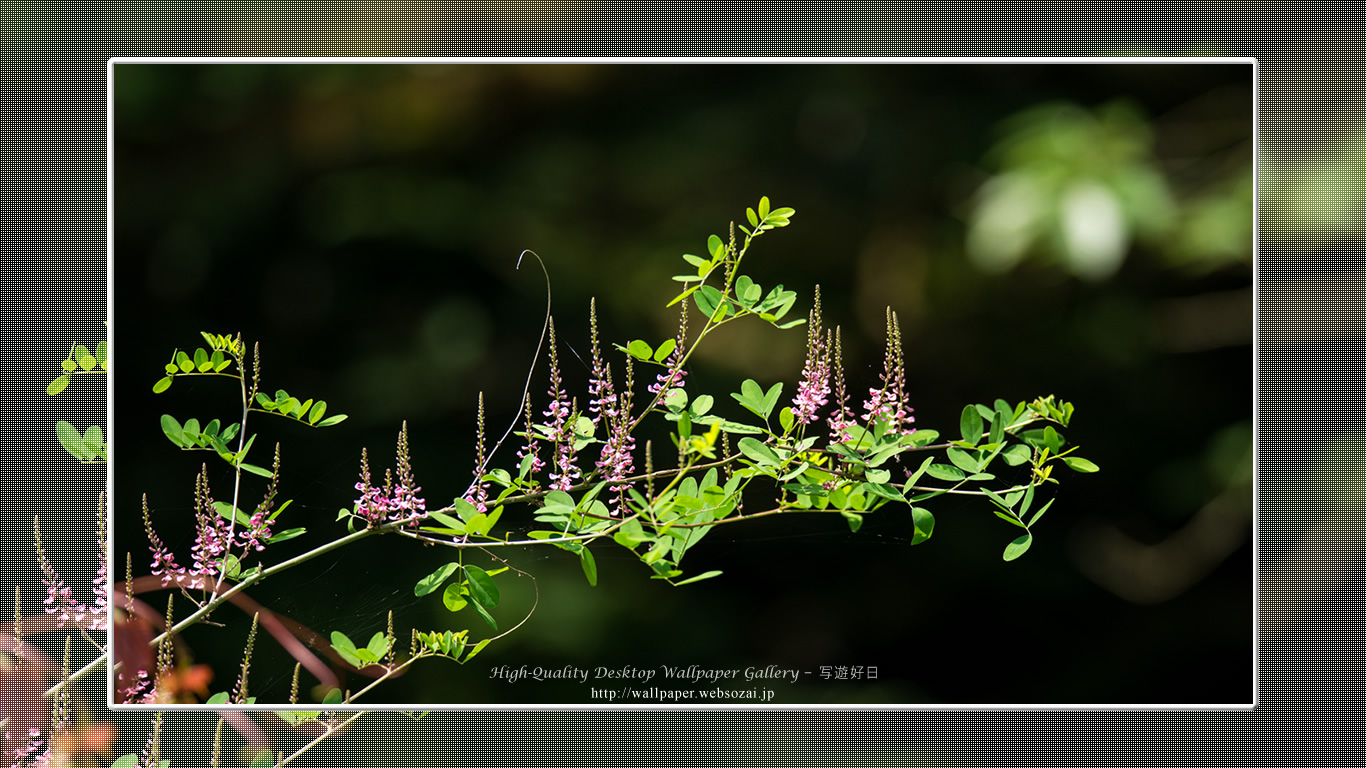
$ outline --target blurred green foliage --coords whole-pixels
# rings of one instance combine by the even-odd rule
[[[1252,177],[1248,140],[1218,152],[1236,151],[1243,162],[1229,163],[1178,188],[1184,178],[1167,172],[1156,152],[1156,128],[1131,102],[1115,100],[1090,111],[1073,103],[1052,103],[1034,107],[1007,119],[1001,126],[1003,136],[984,158],[1000,171],[980,188],[968,222],[967,251],[973,262],[988,272],[1005,271],[1032,253],[1088,281],[1113,277],[1135,244],[1147,246],[1168,264],[1200,270],[1252,263]]]

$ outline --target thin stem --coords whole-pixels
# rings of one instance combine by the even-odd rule
[[[289,756],[281,760],[276,764],[276,768],[282,768],[292,762],[300,756],[310,750],[325,739],[351,725],[362,717],[372,713],[365,711],[359,711],[334,726],[329,725],[325,731],[312,741],[304,745]]]
[[[644,473],[625,478],[619,482],[626,483],[634,483],[651,478],[660,478],[674,475],[687,470],[680,468],[674,468],[657,471],[653,473]],[[530,493],[510,496],[498,501],[497,504],[510,504],[524,502],[542,498],[551,491],[546,490]],[[693,469],[702,470],[714,467],[719,467],[731,463],[740,458],[741,454],[735,454],[712,462],[693,465]],[[570,487],[567,492],[584,490],[596,485],[594,479],[598,470],[594,470],[587,480]],[[455,510],[454,505],[436,511],[445,513]]]
[[[227,572],[227,559],[230,553],[235,533],[235,528],[241,488],[242,466],[245,456],[234,459],[234,486],[232,500],[232,508],[226,540],[224,544],[224,553],[218,568],[218,575],[214,587],[215,595],[222,584]],[[246,427],[251,401],[248,397],[245,376],[238,376],[242,399],[243,408],[238,437],[237,452],[240,456],[247,438]],[[239,358],[238,365],[240,370],[242,364]],[[207,476],[204,481],[207,485]]]
[[[519,256],[517,264],[519,270],[523,256],[530,254],[536,259],[542,270],[546,281],[546,313],[540,338],[524,383],[522,395],[522,402],[528,401],[529,391],[541,350],[545,341],[551,318],[551,283],[547,268],[539,255],[530,249],[525,249]],[[487,467],[503,443],[516,427],[518,417],[514,417],[506,430],[486,456],[483,463],[479,466],[474,480],[467,490],[465,496],[473,491],[486,471]]]

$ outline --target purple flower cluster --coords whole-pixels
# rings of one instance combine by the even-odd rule
[[[878,419],[885,419],[888,424],[888,433],[900,435],[913,433],[915,428],[908,426],[915,421],[910,414],[914,409],[906,405],[904,365],[902,355],[899,324],[896,314],[887,308],[887,347],[884,362],[884,370],[881,375],[882,387],[869,389],[869,399],[864,402],[865,420],[870,429]]]
[[[394,487],[390,474],[386,471],[386,483],[384,488],[367,486],[363,483],[356,483],[356,489],[362,491],[362,497],[357,501],[359,514],[371,526],[377,526],[384,523],[412,518],[414,525],[420,515],[426,511],[425,500],[414,495],[422,489],[418,487],[410,488],[401,484]]]
[[[665,371],[657,375],[656,382],[646,387],[650,395],[666,392],[670,389],[683,387],[688,372],[681,367],[685,353],[687,333],[687,302],[681,302],[680,323],[673,351],[664,362]]]
[[[487,505],[489,484],[482,481],[486,469],[485,438],[485,417],[483,391],[478,396],[476,450],[476,462],[473,472],[474,480],[463,496],[464,500],[475,506],[481,514],[488,511]]]
[[[250,518],[244,530],[238,531],[237,535],[240,547],[244,553],[248,551],[264,551],[266,543],[273,534],[272,529],[275,521],[270,516],[278,490],[278,482],[280,474],[280,446],[277,442],[276,446],[272,476],[265,496]]]
[[[623,392],[619,395],[615,391],[610,365],[605,362],[601,354],[597,327],[595,299],[590,304],[590,324],[592,364],[592,376],[589,382],[590,403],[589,408],[594,425],[606,422],[607,437],[595,466],[611,484],[611,489],[618,492],[618,507],[621,493],[629,486],[623,482],[633,469],[633,454],[636,439],[630,434],[633,381],[633,369],[631,357],[626,358],[626,373]]]
[[[816,286],[814,307],[809,314],[807,354],[803,370],[803,376],[792,406],[794,422],[798,424],[808,424],[816,421],[817,411],[828,403],[831,367],[830,360],[830,336],[828,332],[822,340],[819,286]]]
[[[116,702],[138,704],[155,703],[157,692],[153,685],[150,672],[144,668],[136,671],[136,681],[127,687],[118,689]]]
[[[53,756],[51,747],[44,749],[44,742],[41,729],[31,726],[28,730],[28,741],[11,751],[9,755],[11,768],[48,768],[53,765]],[[1,735],[8,736],[8,732],[4,731]]]
[[[144,528],[149,541],[149,545],[152,555],[151,574],[162,577],[162,586],[170,586],[174,576],[187,574],[186,568],[177,564],[175,560],[175,555],[163,543],[152,526],[146,494],[142,500],[142,509]]]
[[[572,429],[578,402],[569,398],[564,391],[559,367],[555,329],[552,317],[549,323],[550,386],[547,392],[551,399],[543,414],[548,439],[552,445],[552,466],[549,475],[551,490],[569,490],[582,473],[575,463],[575,436]]]
[[[532,408],[529,393],[524,399],[524,420],[525,430],[524,435],[526,442],[518,451],[517,455],[519,463],[529,455],[532,459],[527,478],[534,478],[544,469],[545,463],[539,456],[539,442],[536,438],[532,418]]]
[[[194,565],[190,573],[206,575],[212,575],[216,573],[215,563],[224,557],[231,547],[231,522],[216,513],[210,493],[207,478],[207,467],[203,466],[200,474],[196,479],[196,539],[191,549]]]
[[[67,586],[47,557],[41,538],[39,518],[34,516],[34,532],[38,559],[47,593],[44,603],[46,614],[57,615],[62,627],[73,626],[83,629],[102,631],[107,627],[107,616],[103,609],[104,572],[103,568],[93,581],[97,607],[93,608],[75,599],[71,587]]]
[[[366,523],[368,527],[376,527],[389,522],[406,521],[414,528],[426,514],[425,500],[416,495],[422,488],[415,483],[409,460],[405,421],[399,433],[396,457],[398,480],[396,485],[392,472],[386,469],[384,487],[372,486],[366,449],[362,449],[360,480],[354,487],[362,494],[356,502],[357,513]]]
[[[827,421],[830,431],[830,441],[835,442],[842,442],[851,439],[850,428],[856,424],[853,414],[848,410],[848,396],[846,391],[842,361],[842,348],[840,328],[836,326],[834,334],[833,369],[834,393],[836,408]]]
[[[629,356],[626,361],[625,387],[619,403],[615,394],[610,401],[603,404],[602,415],[608,426],[608,436],[596,465],[603,473],[604,478],[611,483],[610,488],[618,493],[612,512],[615,516],[621,506],[621,496],[629,486],[625,481],[633,469],[633,452],[635,448],[635,437],[630,433],[633,380],[633,366]],[[611,386],[610,367],[604,367],[609,390]]]
[[[152,525],[146,496],[143,497],[143,521],[152,557],[151,573],[161,577],[163,586],[169,586],[174,580],[187,589],[208,589],[217,578],[220,564],[237,549],[243,560],[249,551],[263,551],[271,535],[274,522],[270,517],[279,477],[279,448],[277,444],[274,470],[267,495],[240,530],[236,530],[233,522],[217,512],[209,487],[207,466],[202,465],[195,483],[195,540],[191,547],[192,565],[188,567],[178,564],[174,555],[159,537]],[[107,584],[107,575],[103,563],[98,578],[101,585]]]
[[[582,477],[582,472],[575,462],[576,456],[575,437],[567,423],[555,436],[554,471],[549,473],[550,482],[550,488],[554,490],[569,490],[577,480]]]

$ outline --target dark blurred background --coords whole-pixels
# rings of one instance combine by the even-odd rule
[[[181,379],[163,396],[150,392],[173,350],[201,346],[201,329],[261,342],[264,389],[323,399],[350,420],[322,431],[255,415],[253,462],[268,465],[271,445],[282,443],[284,527],[309,526],[310,534],[267,551],[272,563],[340,534],[335,512],[350,504],[362,445],[379,471],[390,465],[398,424],[408,421],[417,477],[429,502],[448,503],[471,479],[476,394],[482,389],[495,435],[513,419],[544,316],[544,278],[516,257],[529,247],[546,259],[561,338],[586,359],[588,299],[595,295],[605,342],[673,335],[672,274],[763,195],[797,210],[792,227],[760,238],[745,262],[755,280],[797,290],[802,314],[820,284],[827,325],[841,324],[853,391],[872,385],[881,366],[884,306],[899,312],[918,426],[953,431],[963,404],[1055,394],[1078,405],[1069,437],[1102,472],[1067,476],[1029,554],[1012,564],[1000,558],[1014,531],[980,502],[935,499],[936,537],[912,550],[906,516],[879,513],[856,535],[836,516],[774,518],[716,529],[683,563],[693,573],[722,568],[724,577],[677,589],[657,581],[626,551],[598,545],[599,586],[588,587],[574,558],[558,550],[513,552],[512,563],[536,575],[540,604],[528,623],[466,667],[431,661],[367,699],[407,703],[591,703],[582,685],[489,680],[491,665],[565,666],[878,667],[877,681],[810,681],[779,692],[779,703],[1250,703],[1252,692],[1252,67],[1195,61],[1180,64],[738,65],[116,64],[114,80],[115,563],[132,550],[139,575],[150,563],[138,513],[145,492],[161,535],[188,562],[194,472],[207,457],[216,498],[230,498],[231,472],[211,454],[177,453],[160,432],[159,416],[235,419],[237,391],[225,380]],[[367,639],[394,609],[400,638],[413,627],[487,630],[471,613],[447,614],[436,595],[413,599],[411,585],[450,557],[384,536],[312,562],[253,590],[251,596],[315,628]],[[796,385],[806,336],[755,322],[730,325],[697,355],[689,390],[714,394],[723,413],[741,415],[727,395],[745,378]],[[224,610],[227,627],[197,627],[184,635],[194,662],[214,665],[217,691],[231,688],[248,624]],[[251,690],[265,700],[286,698],[293,661],[260,639]],[[505,576],[500,623],[515,624],[534,599],[528,579]],[[588,371],[562,347],[567,383],[582,394]],[[509,509],[503,525],[531,527],[526,509]],[[532,384],[537,410],[546,404],[544,366]],[[248,475],[243,503],[258,499],[263,484]]]

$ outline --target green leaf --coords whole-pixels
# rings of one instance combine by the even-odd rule
[[[641,559],[646,565],[653,565],[661,560],[669,552],[671,539],[666,535],[657,539],[650,549]]]
[[[935,521],[934,517],[929,510],[917,507],[912,507],[912,513],[915,532],[911,544],[913,546],[921,543],[931,538],[934,529]]]
[[[764,394],[762,387],[754,379],[746,379],[741,386],[741,393],[745,400],[753,404],[756,408],[761,404]]]
[[[746,216],[752,227],[758,227],[760,217],[756,214],[755,210],[751,208],[746,208]]]
[[[476,566],[465,566],[464,568],[468,581],[470,594],[476,602],[487,608],[497,607],[500,597],[499,591],[491,576],[484,570]]]
[[[681,586],[720,576],[723,572],[719,570],[711,570],[703,573],[673,584],[675,586]]]
[[[1030,460],[1031,454],[1030,448],[1026,445],[1017,443],[1010,446],[1002,451],[1001,456],[1009,466],[1018,466]]]
[[[968,473],[975,473],[979,467],[979,462],[970,454],[966,451],[962,449],[954,447],[950,447],[946,449],[946,455],[954,465]]]
[[[64,421],[58,421],[55,426],[56,434],[60,444],[72,455],[79,460],[84,461],[90,457],[78,429],[73,425]]]
[[[73,372],[78,368],[76,362],[70,359],[61,361],[60,366],[63,371],[68,373]]]
[[[296,538],[306,533],[307,529],[303,527],[299,527],[282,531],[270,537],[266,543],[274,544]]]
[[[751,437],[741,438],[737,445],[740,452],[761,466],[775,466],[781,463],[780,458],[771,448],[760,441]]]
[[[752,279],[745,275],[741,275],[736,279],[735,290],[735,294],[740,303],[746,307],[753,307],[763,296],[762,286],[754,283]]]
[[[785,433],[791,431],[795,422],[795,415],[790,407],[784,407],[779,413],[779,423]]]
[[[635,358],[642,360],[650,360],[653,352],[652,348],[647,342],[638,339],[630,342],[626,351]]]
[[[670,337],[660,344],[654,351],[653,356],[653,360],[662,363],[674,351],[677,341]]]
[[[345,651],[354,654],[357,648],[347,635],[339,631],[332,631],[330,635],[332,646],[339,651]]]
[[[213,501],[213,507],[218,516],[225,520],[233,520],[244,525],[249,524],[250,518],[242,511],[233,507],[229,502]]]
[[[70,376],[64,374],[57,377],[47,386],[46,391],[49,396],[54,396],[62,392],[70,383]],[[169,379],[164,379],[167,383],[169,387]],[[154,391],[162,391],[156,390],[154,386]]]
[[[768,418],[780,397],[783,386],[783,382],[777,382],[770,388],[768,392],[764,395],[761,408],[761,416],[766,419]]]
[[[1029,522],[1028,525],[1031,529],[1051,506],[1055,499],[1050,499],[1047,503],[1036,512]]]
[[[223,560],[220,566],[222,572],[226,578],[231,578],[235,579],[239,577],[241,573],[241,559],[235,555],[228,554]]]
[[[665,307],[671,307],[695,292],[701,285],[691,286],[673,298]]]
[[[994,413],[991,419],[988,442],[992,444],[999,444],[1003,442],[1005,431],[1004,433],[1005,424],[1004,419],[1000,413]]]
[[[700,417],[708,413],[714,405],[714,398],[710,395],[706,394],[702,394],[694,398],[689,409],[694,417]]]
[[[377,659],[381,658],[389,651],[389,642],[384,632],[376,632],[372,637],[367,645],[367,650]]]
[[[260,466],[247,463],[240,463],[240,469],[259,476],[268,478],[273,476],[273,472],[269,469]]]
[[[894,501],[902,502],[906,501],[904,496],[894,485],[882,483],[875,483],[867,482],[861,485],[866,493],[875,496]]]
[[[316,425],[326,412],[326,402],[319,399],[312,407],[308,414],[307,420],[310,425]]]
[[[718,260],[725,252],[725,245],[719,236],[713,234],[708,237],[708,251],[714,261]]]
[[[208,372],[212,367],[212,363],[206,350],[202,348],[196,348],[193,359],[193,366],[199,373]]]
[[[722,420],[720,423],[721,430],[733,434],[760,434],[764,431],[757,427],[726,420]]]
[[[492,639],[484,639],[474,646],[460,663],[464,664],[471,660],[489,645]]]
[[[956,467],[942,464],[933,464],[927,468],[928,475],[947,482],[957,482],[963,480],[965,477],[964,473]]]
[[[209,705],[225,704],[229,702],[230,696],[230,692],[222,691],[211,696],[205,703]],[[137,765],[137,763],[135,762],[130,765]]]
[[[1022,505],[1020,509],[1019,514],[1021,517],[1028,512],[1033,501],[1036,486],[1032,481],[1024,493],[1022,499]]]
[[[194,363],[184,351],[177,350],[175,357],[175,361],[183,373],[189,373],[194,370]]]
[[[848,524],[851,532],[856,532],[860,529],[863,522],[863,515],[846,510],[840,510],[840,514],[844,517]]]
[[[435,591],[446,579],[460,567],[459,562],[450,562],[417,582],[414,588],[414,596],[420,597]]]
[[[904,445],[913,446],[924,446],[932,443],[939,438],[939,431],[931,429],[918,429],[910,435],[904,435],[899,439]]]
[[[596,586],[597,582],[597,566],[593,555],[587,547],[582,547],[579,552],[580,564],[590,586]]]
[[[758,215],[760,219],[767,219],[770,212],[770,202],[768,196],[762,196],[758,205]]]
[[[995,515],[1012,524],[1022,528],[1027,528],[1026,525],[1012,514],[997,508],[993,508],[992,510]]]
[[[296,711],[286,710],[273,713],[279,718],[292,726],[296,726],[304,722],[315,721],[322,715],[321,711]]]
[[[933,463],[935,459],[931,456],[925,458],[921,465],[908,479],[904,487],[908,490],[914,485]]]
[[[496,621],[489,611],[476,599],[472,604],[477,614],[497,632],[498,628]]]
[[[447,610],[451,612],[457,612],[468,606],[468,601],[465,599],[467,592],[463,585],[454,583],[447,586],[442,594],[442,601]]]
[[[1059,453],[1064,442],[1062,437],[1051,425],[1044,429],[1043,439],[1044,443],[1051,453],[1055,454]]]
[[[994,401],[993,406],[996,413],[1000,415],[1003,426],[1007,428],[1012,425],[1014,417],[1014,411],[1010,404],[1004,400],[999,398]]]
[[[478,508],[472,503],[462,498],[456,498],[452,505],[460,519],[467,522],[479,513]],[[572,507],[572,498],[569,505]]]
[[[334,704],[339,704],[344,703],[344,697],[340,689],[333,688],[326,694],[321,703],[325,705]]]
[[[1098,472],[1100,468],[1094,463],[1089,460],[1079,457],[1072,457],[1063,457],[1062,460],[1069,468],[1077,472],[1088,473]]]
[[[139,768],[141,761],[140,754],[132,753],[120,757],[110,764],[110,768]],[[222,701],[214,702],[212,697],[208,703],[225,703],[226,698]],[[228,694],[222,694],[226,697]]]
[[[187,447],[188,443],[185,440],[182,429],[178,421],[167,413],[161,416],[160,422],[162,430],[173,443],[180,447]]]
[[[632,549],[642,543],[653,540],[651,536],[645,533],[639,521],[635,519],[629,519],[621,525],[613,537],[614,541],[628,549]]]
[[[316,426],[321,427],[328,427],[340,423],[349,417],[345,414],[339,414],[327,418],[318,423]]]
[[[1023,555],[1028,549],[1032,543],[1032,534],[1027,533],[1010,542],[1005,549],[1003,555],[1003,560],[1008,562],[1016,559]]]
[[[976,405],[969,405],[964,407],[960,420],[960,428],[963,441],[976,446],[983,434],[983,419]]]
[[[699,310],[708,318],[713,318],[724,301],[723,294],[713,286],[703,285],[692,295]]]

